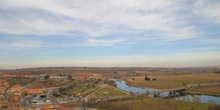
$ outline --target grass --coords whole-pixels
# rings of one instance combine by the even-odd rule
[[[61,80],[48,79],[47,80],[41,81],[40,80],[37,84],[33,85],[36,87],[43,86],[50,87],[54,87],[65,86],[73,83],[73,81],[65,80],[59,79]]]
[[[61,89],[61,93],[65,94],[66,95],[70,95],[68,96],[74,95],[81,94],[82,97],[84,97],[93,92],[94,91],[96,90],[93,88],[67,88],[65,89]]]
[[[16,77],[10,77],[8,78],[0,78],[0,79],[8,81],[10,84],[10,86],[17,85],[17,84],[23,86],[34,81],[36,81],[36,79],[34,78],[30,78]]]
[[[92,95],[91,97],[98,98],[105,98],[109,97],[110,99],[110,97],[123,96],[127,95],[127,94],[123,92],[118,90],[119,89],[109,87],[107,88],[103,88],[99,90],[93,94]]]
[[[80,88],[74,89],[74,92],[77,93],[83,93],[92,89],[95,89],[93,88],[89,87],[91,88]]]
[[[183,86],[183,83],[188,84],[194,84],[211,83],[215,83],[220,81],[220,74],[194,74],[190,75],[175,75],[157,76],[148,76],[151,78],[155,78],[158,80],[154,81],[146,81],[144,80],[145,76],[134,77],[135,79],[133,82],[131,79],[132,77],[127,78],[127,82],[125,82],[129,85],[139,87],[146,88],[163,89],[167,89],[172,88],[179,87]]]
[[[91,89],[87,91],[82,93],[81,96],[84,97],[85,97],[90,94],[96,90],[96,88],[92,88],[94,89]]]
[[[114,110],[118,109],[123,110],[131,109],[136,110],[178,110],[191,110],[189,109],[198,110],[206,110],[210,107],[214,106],[216,105],[208,104],[197,103],[187,102],[179,101],[163,99],[151,98],[145,98],[141,97],[143,98],[137,98],[133,100],[127,100],[121,101],[121,100],[113,102],[103,102],[98,104],[97,107],[98,109],[103,110]]]
[[[211,87],[206,87],[198,88],[194,88],[193,91],[186,91],[186,93],[202,94],[208,95],[219,96],[220,96],[220,86],[215,86]]]

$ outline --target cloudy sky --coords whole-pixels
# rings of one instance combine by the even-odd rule
[[[93,67],[97,66],[102,67],[177,67],[204,66],[220,66],[220,0],[0,0],[0,69],[22,68],[35,67],[62,66],[83,66]]]

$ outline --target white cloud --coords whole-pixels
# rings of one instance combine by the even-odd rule
[[[10,51],[21,50],[31,50],[36,49],[42,47],[46,46],[45,45],[44,42],[43,42],[39,40],[22,39],[21,39],[19,40],[18,40],[10,42],[0,42],[0,50],[5,50],[9,51],[10,49]]]
[[[58,34],[63,35],[70,34],[88,36],[102,36],[114,34],[129,33],[157,32],[164,33],[161,38],[167,34],[175,37],[169,37],[169,39],[188,39],[192,37],[180,36],[172,35],[172,33],[183,34],[187,34],[187,36],[192,36],[191,33],[195,33],[194,29],[188,26],[187,19],[178,17],[181,13],[177,11],[184,10],[188,10],[188,7],[179,7],[178,1],[172,0],[153,0],[155,1],[147,0],[110,0],[112,1],[104,0],[105,1],[95,0],[91,1],[83,0],[77,1],[79,0],[36,0],[38,1],[22,0],[18,1],[14,0],[0,0],[1,8],[5,10],[8,14],[0,16],[7,16],[0,21],[0,32],[10,34],[26,34],[45,35],[49,34],[56,35]],[[179,31],[185,29],[188,28],[189,30],[183,32]],[[160,34],[154,33],[156,37]],[[212,10],[210,7],[208,10]],[[167,37],[163,38],[167,40]],[[21,14],[14,14],[19,13]]]
[[[195,4],[193,12],[197,15],[202,17],[209,21],[210,22],[220,23],[220,12],[219,14],[220,6],[220,1],[218,0],[197,0]]]
[[[88,42],[88,45],[93,46],[111,46],[116,44],[120,44],[125,41],[126,41],[126,39],[122,39],[110,40],[100,40],[94,39],[90,39],[86,42]]]
[[[207,47],[205,48],[192,48],[192,50],[220,50],[220,47]]]

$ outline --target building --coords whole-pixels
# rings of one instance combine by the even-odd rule
[[[40,93],[44,93],[44,92],[46,88],[46,86],[43,86],[39,87],[32,87],[27,90],[27,93],[30,94]]]
[[[26,93],[27,92],[27,88],[26,90],[25,88],[20,86],[21,85],[15,85],[11,87],[7,92],[11,92],[15,94],[13,95],[16,95],[21,96],[21,95]]]
[[[77,78],[73,78],[76,80],[86,80],[86,77],[75,77]]]
[[[97,84],[96,87],[102,88],[106,88],[110,86],[107,84]]]
[[[39,76],[41,80],[42,79],[48,79],[49,77],[49,75],[45,74]]]
[[[18,103],[21,98],[21,96],[17,95],[13,95],[12,97],[11,95],[10,102],[11,103]]]
[[[93,77],[97,79],[102,78],[102,75],[100,74],[94,74]]]
[[[145,81],[155,81],[157,79],[155,78],[151,78],[145,77]]]
[[[7,81],[3,80],[0,80],[0,88],[4,88],[7,89],[11,86],[10,85]]]
[[[1,74],[0,77],[16,77],[16,75],[13,75]]]
[[[4,109],[5,108],[6,108],[9,103],[7,100],[3,100],[1,101],[0,99],[0,110]]]
[[[3,80],[0,80],[0,94],[5,94],[5,92],[10,86],[10,85],[7,81]]]
[[[68,75],[56,74],[50,74],[49,77],[51,79],[68,79]]]
[[[24,77],[29,78],[33,78],[37,76],[35,75],[24,75]]]

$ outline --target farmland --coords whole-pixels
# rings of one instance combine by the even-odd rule
[[[189,75],[173,75],[149,76],[151,78],[155,78],[158,80],[154,81],[145,81],[145,76],[131,77],[126,78],[127,84],[132,86],[146,88],[163,89],[167,89],[172,88],[179,87],[183,86],[184,82],[186,84],[194,84],[211,83],[215,83],[220,81],[220,74],[193,74]],[[131,78],[134,78],[134,80],[131,80]]]
[[[212,86],[214,87],[209,87],[195,88],[191,91],[185,91],[185,93],[198,94],[212,95],[215,96],[220,96],[220,86]]]

